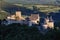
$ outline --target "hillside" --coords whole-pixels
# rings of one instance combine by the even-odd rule
[[[35,6],[39,9],[41,9],[39,11],[48,13],[51,12],[55,12],[59,10],[60,10],[60,7],[55,5],[47,5],[35,4],[36,5],[28,4],[15,4],[13,5],[19,6],[23,6],[27,8],[28,9],[33,9],[32,5],[33,6]]]
[[[0,1],[0,18],[1,20],[6,18],[7,16],[8,15],[10,14],[6,11],[2,9],[4,8],[10,5],[11,4],[6,3],[8,2]]]
[[[33,7],[31,6],[36,6],[39,10],[39,12],[36,12],[40,14],[40,16],[42,16],[47,15],[43,13],[55,12],[59,10],[60,10],[60,7],[59,6],[51,5],[47,5],[35,4],[34,5],[30,4],[13,4],[2,1],[0,1],[0,9],[8,13],[9,14],[16,14],[14,13],[18,10],[21,11],[23,15],[31,15],[29,14],[34,13]],[[42,12],[42,13],[41,14],[41,12]]]
[[[5,11],[0,9],[0,19],[2,20],[6,18],[9,14],[9,13]]]
[[[49,13],[49,12],[56,12],[57,11],[60,10],[60,7],[55,5],[47,5],[47,4],[45,4],[43,5],[43,4],[35,4],[33,5],[33,4],[12,4],[12,3],[9,3],[4,1],[0,1],[0,7],[3,10],[7,12],[9,11],[9,14],[11,10],[13,10],[14,9],[14,10],[17,10],[18,8],[20,8],[20,7],[26,7],[28,9],[32,10],[33,8],[32,6],[36,6],[39,9],[39,11],[41,11],[41,12]],[[9,9],[8,11],[7,9]],[[10,10],[11,7],[11,10]],[[12,8],[14,8],[12,9]],[[15,9],[16,8],[16,9]],[[20,9],[19,10],[20,10]]]
[[[60,0],[4,0],[10,3],[14,3],[17,4],[15,3],[27,4],[47,4],[56,5],[60,5]]]
[[[2,0],[1,2],[0,0],[0,9],[4,10],[3,9],[3,8],[13,5],[10,3],[6,2]]]

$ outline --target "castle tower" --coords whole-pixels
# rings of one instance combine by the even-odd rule
[[[21,11],[16,11],[16,14],[15,15],[17,20],[21,19]]]
[[[47,29],[48,27],[47,23],[46,22],[45,20],[42,26],[43,26],[43,29]]]
[[[50,28],[54,29],[54,22],[52,18],[52,15],[49,19],[47,16],[47,19],[46,17],[43,25],[44,29]]]
[[[48,27],[49,19],[47,15],[47,19],[46,17],[43,24],[43,29],[47,29]]]
[[[49,28],[54,28],[54,22],[51,15],[48,25]]]
[[[53,22],[52,16],[49,18],[51,22],[52,20]]]
[[[48,25],[49,21],[49,18],[47,18],[49,17],[45,18],[45,21]]]

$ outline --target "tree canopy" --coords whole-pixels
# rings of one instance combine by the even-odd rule
[[[50,30],[44,35],[41,33],[40,32],[36,27],[29,27],[26,25],[24,25],[16,24],[15,23],[7,26],[3,25],[0,25],[0,28],[1,32],[0,30],[1,34],[0,36],[1,40],[56,40],[54,39],[58,40],[55,38],[58,38],[60,40],[58,37],[59,35],[60,37],[60,31],[58,31],[54,29],[55,30]]]

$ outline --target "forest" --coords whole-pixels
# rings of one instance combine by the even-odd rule
[[[29,27],[28,26],[24,24],[25,25],[21,25],[18,23],[14,23],[7,26],[5,25],[0,25],[0,39],[3,40],[60,40],[60,29],[55,29],[57,28],[51,29],[47,32],[45,33],[47,34],[43,34],[35,27],[37,26]]]

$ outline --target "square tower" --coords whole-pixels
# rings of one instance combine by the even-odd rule
[[[16,11],[16,15],[15,13],[16,17],[22,18],[21,17],[21,11]]]

